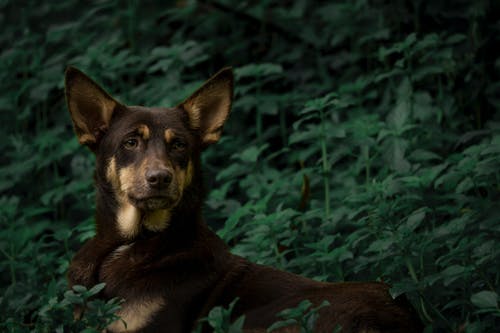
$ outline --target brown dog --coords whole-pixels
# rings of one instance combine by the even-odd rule
[[[381,283],[321,283],[296,275],[252,263],[230,253],[221,239],[207,227],[202,217],[203,187],[201,176],[200,154],[209,145],[219,140],[223,125],[231,109],[233,82],[232,70],[226,67],[210,79],[183,103],[174,108],[154,108],[121,105],[78,69],[69,68],[66,72],[66,95],[76,134],[81,144],[88,146],[96,155],[95,177],[97,192],[96,219],[96,236],[87,242],[74,257],[68,273],[69,285],[81,284],[89,287],[98,282],[106,282],[102,298],[119,297],[126,300],[118,314],[126,324],[119,320],[108,327],[109,332],[190,332],[214,306],[226,306],[238,296],[233,313],[234,318],[245,315],[245,330],[249,332],[266,332],[266,328],[279,319],[276,315],[281,310],[295,306],[306,298],[316,306],[326,300],[331,304],[320,309],[315,332],[333,332],[339,325],[343,332],[420,332],[421,324],[405,300],[392,300],[386,285]],[[279,332],[300,332],[300,327],[289,326]]]

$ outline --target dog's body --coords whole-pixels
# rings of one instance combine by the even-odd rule
[[[175,108],[128,107],[119,103],[77,69],[70,68],[66,73],[66,90],[68,105],[79,140],[96,154],[96,183],[97,187],[96,236],[87,242],[73,258],[68,275],[70,285],[81,284],[89,287],[98,282],[106,282],[102,298],[119,297],[126,300],[118,314],[127,324],[117,320],[107,328],[111,332],[190,332],[214,306],[226,306],[235,299],[239,298],[233,311],[234,318],[245,315],[245,331],[250,332],[265,332],[267,327],[279,319],[276,314],[286,308],[294,307],[307,298],[316,306],[326,300],[331,304],[320,309],[315,331],[332,333],[337,326],[342,326],[342,332],[419,332],[422,326],[405,300],[392,300],[384,283],[321,283],[296,275],[252,263],[231,253],[219,237],[207,227],[201,216],[203,196],[200,162],[200,154],[208,145],[217,142],[231,106],[233,80],[230,68],[220,71],[184,102]],[[291,326],[279,332],[299,332],[300,328]]]

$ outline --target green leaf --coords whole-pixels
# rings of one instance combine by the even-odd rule
[[[228,333],[239,333],[243,332],[243,327],[245,319],[245,316],[243,315],[238,318],[231,324],[229,328]]]
[[[268,327],[267,332],[272,332],[277,329],[286,327],[298,324],[296,319],[287,319],[285,320],[277,321],[270,326]]]
[[[80,293],[80,294],[86,292],[87,290],[88,289],[84,286],[80,285],[74,285],[72,288],[75,292]]]
[[[266,63],[261,64],[250,64],[243,66],[239,67],[235,70],[235,74],[238,79],[249,77],[262,77],[272,75],[280,74],[284,71],[280,64]]]
[[[470,301],[476,306],[479,308],[497,308],[498,306],[498,297],[497,293],[490,291],[485,290],[474,294],[470,297]]]
[[[390,294],[393,299],[403,294],[405,294],[414,291],[418,289],[418,284],[417,284],[412,281],[403,281],[401,282],[397,282],[393,284],[389,291]]]
[[[387,239],[383,239],[377,240],[370,244],[370,245],[366,250],[366,252],[379,252],[388,250],[390,246],[395,242],[391,239],[385,238]]]
[[[92,296],[97,294],[105,288],[106,284],[104,283],[99,283],[92,287],[89,291],[89,295]]]
[[[440,160],[442,159],[438,154],[420,149],[416,149],[410,153],[409,158],[410,159],[417,161],[423,161]]]
[[[451,265],[442,271],[441,273],[444,279],[444,285],[447,286],[461,277],[466,271],[465,267],[460,265]]]
[[[233,155],[237,157],[242,161],[248,163],[256,163],[260,154],[269,146],[265,144],[261,146],[251,146],[245,149],[240,153]]]
[[[409,216],[408,217],[406,221],[399,229],[401,231],[408,232],[412,232],[424,221],[426,214],[426,210],[427,208],[423,207],[425,208],[420,208],[416,210]]]

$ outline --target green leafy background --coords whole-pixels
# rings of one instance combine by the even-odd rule
[[[500,327],[499,293],[500,261],[500,60],[497,50],[500,43],[500,7],[497,1],[304,1],[189,1],[23,1],[1,0],[0,5],[0,126],[3,134],[0,146],[0,328],[2,332],[99,332],[112,318],[120,300],[101,301],[90,298],[100,289],[66,291],[65,271],[74,252],[93,234],[93,157],[74,137],[63,94],[63,72],[68,64],[82,69],[125,104],[174,106],[217,70],[230,64],[236,71],[235,105],[220,142],[206,151],[204,161],[208,198],[204,213],[208,222],[231,247],[232,251],[251,260],[326,281],[379,280],[392,284],[392,295],[406,294],[430,332],[491,332]],[[82,322],[72,322],[71,305],[87,303],[91,309]]]

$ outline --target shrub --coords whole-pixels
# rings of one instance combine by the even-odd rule
[[[203,155],[209,194],[206,207],[206,219],[235,252],[253,260],[322,280],[382,280],[392,285],[392,295],[407,294],[430,331],[490,332],[500,325],[499,295],[500,232],[498,228],[500,164],[499,73],[497,3],[485,1],[426,2],[336,1],[270,1],[235,3],[227,0],[179,1],[169,4],[159,1],[27,2],[0,1],[0,92],[1,127],[4,138],[0,146],[0,283],[1,330],[8,332],[46,332],[74,330],[100,330],[120,301],[96,302],[83,326],[72,321],[67,305],[75,300],[67,291],[64,275],[72,255],[85,239],[93,236],[92,156],[74,138],[63,95],[63,70],[70,63],[84,70],[125,103],[174,106],[206,78],[225,65],[234,65],[237,77],[234,108],[221,142]],[[72,290],[80,300],[85,291]]]

